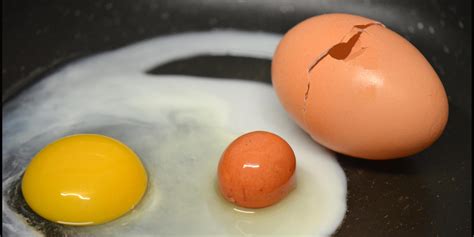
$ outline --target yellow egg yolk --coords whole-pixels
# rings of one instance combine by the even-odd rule
[[[34,157],[25,172],[22,181],[22,193],[27,203],[37,214],[53,222],[69,225],[93,225],[108,222],[121,216],[133,209],[143,196],[147,187],[147,173],[138,156],[127,146],[116,140],[102,135],[86,134],[80,134],[62,138],[48,145]]]

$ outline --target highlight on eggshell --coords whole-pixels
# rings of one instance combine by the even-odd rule
[[[124,144],[109,137],[93,134],[78,134],[62,138],[46,146],[32,159],[23,176],[21,189],[26,202],[32,210],[45,219],[60,224],[81,226],[99,224],[111,221],[127,213],[137,205],[145,193],[147,186],[147,173],[138,156]]]
[[[361,16],[334,13],[312,17],[298,24],[287,32],[281,40],[274,54],[272,62],[272,83],[280,102],[296,123],[310,135],[318,143],[337,152],[355,157],[378,160],[406,157],[419,152],[433,144],[442,134],[448,119],[448,102],[446,93],[440,79],[426,58],[408,41],[379,22]]]
[[[233,203],[239,206],[249,208],[262,208],[275,204],[288,195],[291,190],[295,187],[295,174],[296,164],[295,155],[291,147],[284,139],[277,135],[266,131],[254,131],[243,135],[234,140],[225,150],[219,162],[218,169],[218,182],[220,191],[224,198]]]

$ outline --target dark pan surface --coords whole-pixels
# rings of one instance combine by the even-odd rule
[[[283,1],[210,0],[160,1],[141,0],[133,1],[44,1],[4,0],[3,4],[2,73],[2,103],[6,102],[24,88],[59,67],[73,60],[149,38],[171,33],[226,28],[284,33],[294,25],[311,16],[332,12],[341,12],[359,14],[382,22],[411,41],[426,57],[438,73],[446,89],[449,98],[450,112],[447,128],[442,136],[432,147],[410,158],[383,162],[366,161],[338,155],[338,159],[345,171],[348,179],[348,214],[335,236],[467,236],[471,234],[471,197],[472,171],[471,166],[472,90],[471,51],[472,47],[471,28],[471,1],[450,1],[446,0],[416,1],[405,0],[393,1]],[[270,83],[270,61],[241,58],[204,56],[180,61],[150,70],[150,74],[185,74],[258,80]],[[235,69],[227,70],[231,64]]]

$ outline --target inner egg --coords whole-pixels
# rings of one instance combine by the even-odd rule
[[[144,195],[147,185],[147,174],[138,156],[127,146],[116,140],[105,136],[90,134],[80,134],[63,138],[50,144],[40,151],[32,160],[25,172],[22,181],[22,191],[26,202],[35,212],[46,219],[57,223],[69,225],[87,225],[100,224],[117,218],[134,208]]]
[[[250,208],[263,208],[275,204],[284,198],[295,186],[295,174],[296,162],[294,153],[290,146],[284,139],[273,133],[262,131],[254,131],[240,136],[229,145],[224,152],[220,160],[218,168],[218,173],[219,187],[222,194],[227,200],[240,206]]]

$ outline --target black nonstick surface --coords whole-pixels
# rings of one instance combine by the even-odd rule
[[[348,210],[344,222],[334,236],[467,236],[471,234],[471,197],[472,171],[471,167],[472,89],[471,53],[472,45],[471,1],[450,1],[446,0],[416,1],[407,0],[389,1],[290,1],[203,0],[163,1],[140,0],[132,1],[42,1],[4,0],[2,16],[2,105],[24,88],[61,66],[76,59],[119,47],[145,39],[171,33],[226,28],[284,33],[297,23],[309,17],[329,12],[342,12],[362,15],[380,21],[409,40],[422,52],[438,73],[448,94],[450,110],[449,119],[445,132],[435,144],[426,150],[409,158],[389,161],[369,161],[338,155],[338,159],[348,177]],[[270,83],[270,61],[245,58],[203,56],[174,62],[147,72],[153,74],[166,73],[199,75],[257,80]]]

